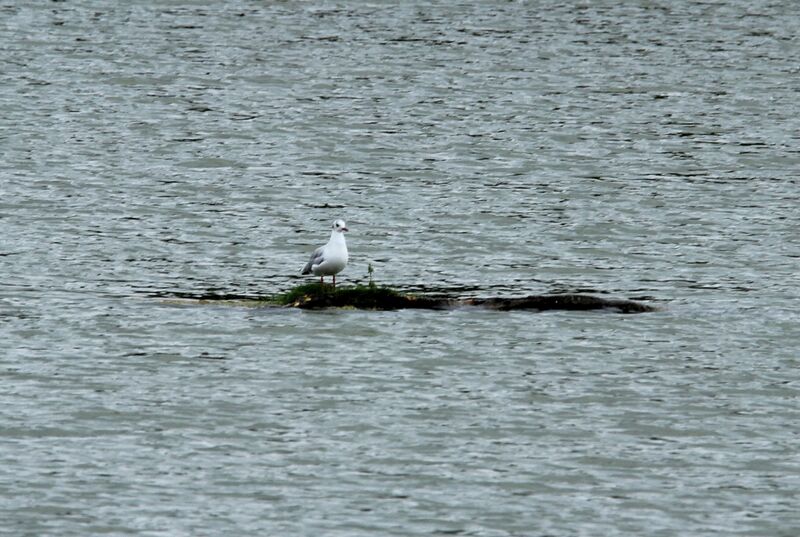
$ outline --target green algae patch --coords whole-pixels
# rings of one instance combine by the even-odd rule
[[[317,283],[298,286],[286,293],[274,297],[273,302],[281,306],[305,309],[318,309],[329,308],[374,310],[427,309],[438,310],[459,307],[474,307],[499,311],[528,310],[544,311],[549,310],[562,310],[579,311],[607,309],[627,313],[637,313],[657,311],[655,307],[636,301],[620,299],[611,299],[579,294],[533,295],[522,297],[465,298],[422,296],[405,293],[386,287],[372,285],[334,288],[330,286]]]
[[[370,285],[366,286],[362,285],[335,288],[331,286],[317,283],[299,285],[288,292],[274,296],[272,302],[278,305],[308,309],[337,308],[376,310],[391,310],[409,308],[416,308],[439,309],[435,306],[444,307],[446,300],[421,297],[402,293],[387,287]]]
[[[367,285],[345,286],[336,287],[318,283],[310,283],[297,286],[287,292],[269,296],[208,293],[169,293],[151,295],[174,304],[207,304],[248,307],[296,308],[310,310],[332,308],[354,310],[383,310],[416,309],[441,310],[456,308],[476,308],[499,311],[527,310],[532,311],[566,310],[570,311],[611,310],[623,313],[639,313],[657,311],[661,308],[633,300],[605,298],[591,295],[574,294],[533,295],[518,297],[481,297],[462,298],[444,295],[429,296],[406,293],[385,286]]]
[[[271,297],[269,301],[282,306],[290,306],[308,297],[325,296],[336,292],[336,289],[330,286],[319,283],[308,283],[299,285],[288,291]],[[342,288],[338,289],[341,293]]]

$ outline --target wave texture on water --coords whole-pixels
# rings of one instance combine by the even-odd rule
[[[357,4],[286,2],[175,3],[157,0],[129,5],[82,1],[1,4],[0,227],[0,373],[0,534],[29,535],[145,534],[430,535],[793,535],[797,532],[798,314],[800,115],[797,84],[798,14],[788,2],[524,2]],[[367,283],[369,264],[378,283],[410,289],[458,290],[467,297],[578,293],[653,301],[663,310],[649,315],[466,311],[312,312],[159,302],[152,294],[274,295],[302,282],[299,270],[337,216],[348,219],[351,259],[339,282]]]

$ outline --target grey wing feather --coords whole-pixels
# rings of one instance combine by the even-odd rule
[[[324,260],[323,252],[324,246],[316,249],[312,254],[308,262],[302,270],[301,274],[309,274],[313,265],[321,264]]]

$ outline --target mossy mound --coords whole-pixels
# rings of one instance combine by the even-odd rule
[[[474,307],[499,311],[528,310],[534,311],[563,310],[581,311],[606,309],[626,313],[636,313],[658,311],[657,307],[631,300],[609,299],[591,295],[575,294],[531,295],[523,297],[462,298],[443,295],[434,296],[405,293],[386,287],[370,285],[342,286],[335,288],[317,282],[298,286],[285,293],[269,296],[222,294],[213,292],[199,293],[158,293],[153,296],[177,303],[211,303],[250,307],[292,307],[304,309],[343,308],[351,309],[378,310],[418,309],[441,310],[462,307]]]
[[[279,305],[309,309],[334,308],[346,308],[380,310],[389,310],[413,308],[440,309],[448,306],[447,300],[403,294],[387,287],[358,285],[351,287],[334,287],[318,283],[299,285],[288,292],[274,297],[272,301]]]
[[[341,308],[376,310],[421,309],[447,309],[455,307],[476,307],[501,311],[522,310],[586,310],[611,309],[625,313],[635,313],[657,311],[655,307],[630,300],[608,299],[589,295],[575,294],[545,295],[533,295],[524,297],[460,298],[423,296],[399,292],[390,288],[375,286],[334,287],[317,283],[299,285],[288,292],[271,298],[270,302],[282,306],[306,309]]]

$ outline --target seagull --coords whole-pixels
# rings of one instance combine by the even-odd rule
[[[333,222],[331,235],[328,243],[323,246],[316,249],[311,256],[308,262],[302,270],[302,275],[312,273],[321,277],[321,284],[324,284],[324,275],[331,275],[333,278],[333,288],[336,284],[335,275],[343,270],[346,266],[348,262],[348,252],[345,240],[344,233],[348,231],[345,223],[342,219],[338,219]]]

